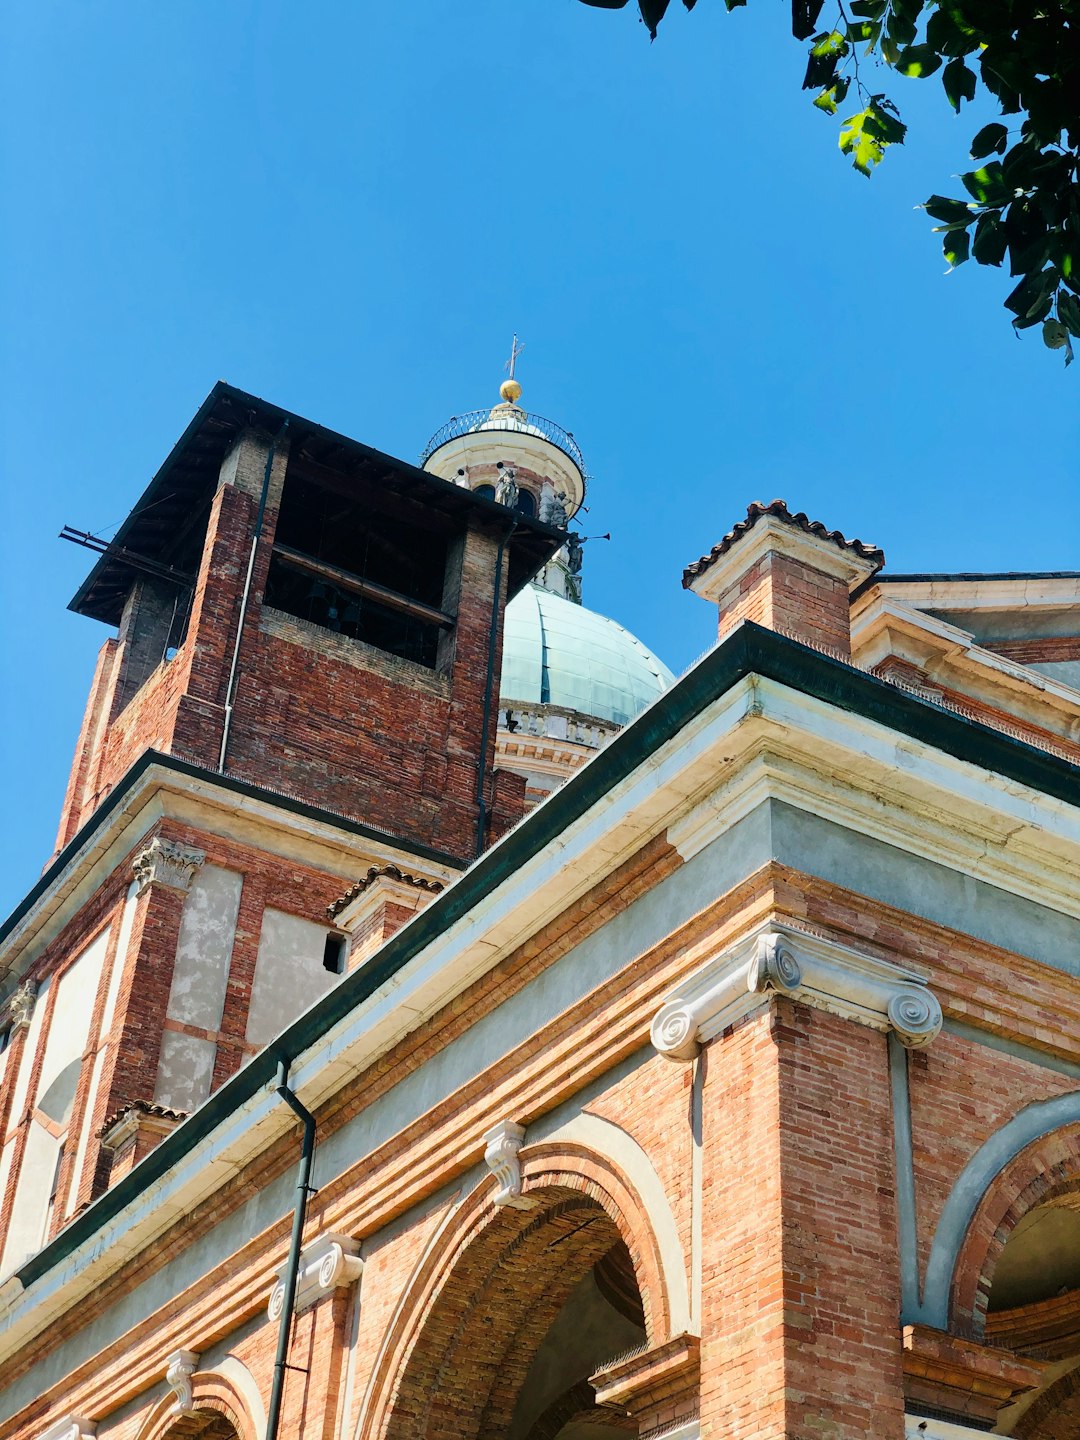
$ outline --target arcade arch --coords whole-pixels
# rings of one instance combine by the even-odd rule
[[[654,1236],[639,1201],[613,1167],[594,1157],[532,1153],[526,1168],[528,1209],[492,1205],[490,1183],[482,1184],[465,1202],[414,1283],[389,1335],[360,1430],[363,1440],[419,1440],[452,1434],[459,1440],[499,1435],[509,1440],[615,1440],[637,1430],[624,1414],[597,1406],[590,1376],[615,1359],[668,1338],[669,1306]]]

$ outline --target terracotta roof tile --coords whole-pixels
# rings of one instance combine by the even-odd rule
[[[372,866],[363,878],[327,907],[327,914],[330,919],[334,919],[355,899],[379,879],[386,878],[436,895],[445,888],[442,882],[429,880],[409,874],[392,864]]]
[[[768,515],[794,526],[806,533],[831,541],[839,548],[847,550],[875,564],[879,569],[884,563],[884,554],[879,548],[857,539],[849,540],[839,531],[827,529],[820,521],[811,521],[804,512],[790,512],[784,499],[775,499],[767,504],[755,501],[748,508],[746,518],[736,524],[710,552],[685,568],[683,576],[683,588],[688,588],[695,577],[703,573],[717,560],[727,553],[737,541],[751,529],[761,517]]]
[[[151,1117],[162,1118],[179,1122],[187,1118],[189,1112],[180,1111],[161,1105],[140,1101],[136,1101],[119,1108],[107,1118],[97,1133],[97,1138],[101,1138],[124,1117],[133,1112]]]

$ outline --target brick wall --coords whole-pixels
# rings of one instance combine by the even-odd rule
[[[749,620],[768,628],[781,630],[800,639],[850,655],[850,629],[848,587],[844,581],[777,551],[768,551],[752,564],[719,598],[719,636],[722,640],[741,620]]]

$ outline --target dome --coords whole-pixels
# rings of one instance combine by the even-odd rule
[[[672,672],[633,635],[616,622],[531,583],[509,603],[506,613],[500,703],[515,702],[525,705],[546,704],[567,708],[622,727],[675,682]]]

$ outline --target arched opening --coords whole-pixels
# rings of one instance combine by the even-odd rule
[[[631,1255],[609,1211],[588,1194],[555,1186],[530,1194],[534,1209],[498,1209],[458,1250],[410,1343],[382,1434],[389,1440],[437,1440],[451,1433],[458,1440],[497,1436],[512,1440],[609,1440],[626,1435],[629,1422],[617,1412],[598,1407],[589,1377],[602,1366],[647,1342],[646,1314]]]
[[[164,1440],[240,1440],[239,1433],[232,1421],[221,1411],[206,1409],[196,1409],[194,1413],[176,1420],[167,1430]]]

